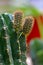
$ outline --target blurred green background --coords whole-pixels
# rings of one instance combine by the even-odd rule
[[[2,13],[7,12],[12,13],[16,10],[18,10],[18,9],[23,11],[25,14],[25,15],[29,15],[27,14],[31,15],[35,15],[35,16],[39,14],[38,8],[37,10],[33,5],[32,7],[31,0],[30,1],[28,0],[0,0],[0,13]],[[33,0],[33,2],[34,2],[34,1]]]
[[[9,12],[9,13],[12,13],[13,15],[14,11],[22,10],[24,14],[24,16],[32,15],[32,16],[36,17],[36,18],[41,15],[40,14],[42,15],[43,14],[43,0],[0,0],[0,15],[1,13]],[[37,22],[38,23],[39,29],[40,30],[41,38],[43,38],[43,24],[41,22],[39,22],[40,20]],[[39,23],[38,22],[39,22]]]

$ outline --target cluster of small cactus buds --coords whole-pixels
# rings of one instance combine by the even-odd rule
[[[34,22],[34,18],[32,16],[28,16],[24,18],[23,19],[24,15],[23,17],[23,12],[19,11],[17,11],[16,13],[15,11],[14,18],[14,27],[16,30],[17,32],[18,30],[21,31],[22,30],[25,35],[30,33],[33,27]]]

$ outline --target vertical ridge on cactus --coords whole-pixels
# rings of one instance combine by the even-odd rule
[[[10,45],[10,41],[8,33],[8,29],[4,20],[4,18],[2,18],[3,26],[1,30],[1,41],[2,39],[1,46],[1,54],[2,54],[5,65],[14,65],[13,62],[12,54]]]

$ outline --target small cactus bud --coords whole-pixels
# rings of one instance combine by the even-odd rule
[[[21,26],[23,14],[21,11],[16,11],[14,15],[14,27],[16,31],[20,31],[22,27]]]
[[[25,18],[24,18],[23,22],[24,20],[23,25],[23,33],[25,34],[29,34],[31,31],[33,27],[34,21],[33,17],[31,16]]]

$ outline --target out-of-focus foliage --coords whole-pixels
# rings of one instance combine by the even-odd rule
[[[43,40],[37,39],[35,39],[31,41],[30,44],[30,55],[32,59],[33,63],[33,65],[43,65]]]

